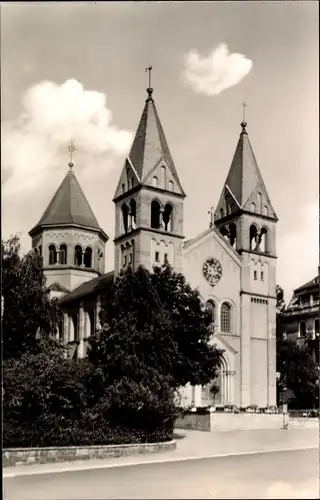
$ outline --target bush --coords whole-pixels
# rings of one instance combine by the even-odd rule
[[[80,446],[136,443],[147,442],[159,442],[172,439],[174,424],[177,414],[173,398],[172,389],[163,381],[159,380],[155,383],[151,379],[148,386],[123,378],[118,383],[108,386],[100,399],[95,397],[94,386],[100,377],[88,360],[73,361],[61,358],[60,351],[48,350],[36,354],[24,355],[19,359],[10,359],[3,362],[4,397],[3,403],[3,447],[8,448],[13,447]]]

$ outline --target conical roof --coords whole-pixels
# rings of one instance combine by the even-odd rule
[[[166,160],[173,174],[178,178],[178,176],[164,133],[157,111],[154,100],[152,97],[152,89],[148,89],[148,95],[132,146],[129,155],[129,157],[141,181],[142,181],[159,161],[162,157]]]
[[[242,130],[236,148],[232,162],[219,201],[216,211],[218,216],[222,208],[225,214],[226,197],[232,197],[238,208],[250,211],[251,205],[255,203],[259,192],[262,197],[262,202],[267,212],[269,217],[277,218],[269,197],[260,171],[246,130],[247,123],[243,122],[241,124]]]
[[[124,166],[123,173],[128,167],[132,169],[139,184],[147,183],[147,181],[154,169],[162,162],[167,165],[175,182],[177,188],[175,192],[185,195],[180,182],[174,162],[172,158],[164,132],[158,114],[153,97],[153,89],[149,88],[147,90],[148,95],[145,104],[129,154]],[[116,190],[115,197],[121,194],[120,187],[122,180],[122,173]]]
[[[31,233],[41,226],[69,225],[67,224],[82,226],[94,229],[101,230],[96,218],[71,167],[39,221],[38,224],[29,232]]]

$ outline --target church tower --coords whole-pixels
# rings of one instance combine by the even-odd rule
[[[273,208],[248,137],[244,120],[241,124],[242,129],[230,169],[215,212],[215,226],[240,255],[242,260],[240,290],[241,320],[241,406],[253,404],[263,406],[276,404],[276,339],[275,335],[276,325],[276,224],[278,219]]]
[[[36,249],[43,257],[44,272],[51,295],[60,296],[74,289],[83,283],[104,273],[105,247],[108,237],[99,225],[73,171],[74,164],[70,162],[68,172],[38,223],[29,233],[32,240],[32,248]]]
[[[177,272],[182,272],[183,212],[183,205],[185,194],[182,188],[158,115],[153,97],[153,89],[149,87],[146,91],[148,95],[131,149],[123,167],[113,200],[115,204],[115,275],[130,265],[135,270],[141,265],[150,270],[156,265],[162,265],[167,259]]]

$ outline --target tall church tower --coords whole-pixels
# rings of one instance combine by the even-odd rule
[[[166,259],[178,272],[182,271],[183,213],[183,205],[185,194],[182,188],[158,115],[153,97],[153,88],[148,88],[146,102],[130,152],[124,164],[113,200],[115,204],[115,275],[130,265],[135,269],[141,265],[150,270],[156,265],[162,265]]]
[[[70,162],[69,170],[38,223],[29,233],[32,239],[32,248],[36,249],[43,257],[43,266],[48,286],[53,295],[59,296],[72,290],[83,283],[101,275],[105,270],[105,247],[108,237],[99,225],[73,171],[74,164]]]
[[[246,131],[247,123],[241,122],[242,129],[230,169],[215,212],[215,226],[241,256],[242,263],[240,288],[241,318],[241,405],[257,404],[259,406],[276,405],[276,242],[276,223],[278,219],[273,208],[264,183]]]

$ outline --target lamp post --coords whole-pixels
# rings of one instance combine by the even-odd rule
[[[285,400],[285,393],[287,389],[287,388],[284,383],[284,382],[281,381],[281,373],[277,371],[276,375],[279,397],[279,405],[281,404],[282,408],[283,420],[283,424],[282,428],[286,430],[288,429],[287,414],[287,403]]]
[[[277,371],[276,374],[276,386],[277,392],[276,396],[277,406],[279,406],[280,402],[280,380],[281,376],[280,372]]]

